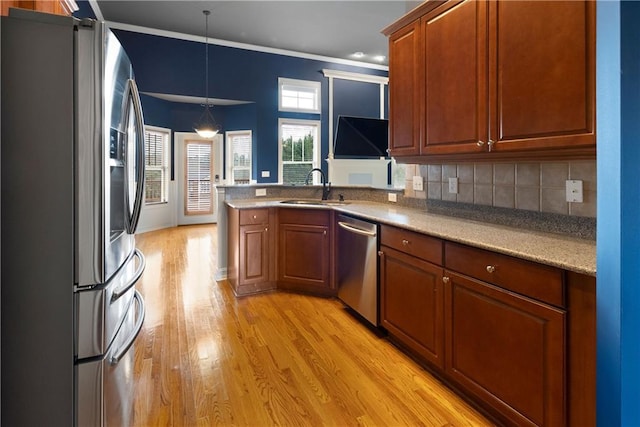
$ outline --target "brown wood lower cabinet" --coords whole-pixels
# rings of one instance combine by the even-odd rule
[[[566,424],[565,400],[565,311],[486,283],[446,271],[445,276],[445,371],[450,378],[463,387],[466,392],[487,403],[508,423],[521,426],[562,426]]]
[[[595,426],[595,278],[578,274],[493,252],[430,237],[399,228],[382,225],[380,253],[380,299],[381,325],[388,331],[390,339],[422,361],[445,381],[483,408],[500,424],[523,426]]]
[[[278,253],[279,262],[278,277],[278,287],[324,295],[336,295],[331,274],[333,240],[331,222],[332,211],[316,209],[279,209],[279,230]]]
[[[381,322],[383,327],[398,341],[436,366],[443,367],[443,299],[442,284],[443,268],[385,246],[381,246],[380,253],[380,280]]]
[[[275,288],[274,272],[272,255],[275,247],[273,236],[274,211],[269,209],[250,209],[238,210],[227,207],[228,225],[228,257],[227,276],[235,294],[239,296],[270,290]]]

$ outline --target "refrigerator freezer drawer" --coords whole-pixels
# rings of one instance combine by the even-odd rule
[[[131,425],[133,410],[133,401],[134,383],[133,378],[134,352],[133,343],[142,327],[145,312],[143,299],[135,289],[135,304],[131,304],[123,322],[108,352],[103,358],[76,365],[77,387],[76,401],[78,426],[108,426],[112,425],[123,426]]]
[[[110,281],[104,285],[99,285],[94,288],[80,291],[76,293],[77,328],[76,353],[77,359],[81,359],[103,355],[107,350],[124,319],[131,304],[135,290],[134,286],[144,271],[145,265],[144,255],[137,249],[122,267]]]

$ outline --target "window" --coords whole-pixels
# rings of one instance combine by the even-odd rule
[[[279,119],[279,181],[284,184],[293,184],[297,185],[304,184],[308,172],[319,165],[320,125],[320,121],[287,119]],[[313,179],[313,183],[319,183],[318,174],[314,174]]]
[[[320,94],[321,86],[320,82],[280,78],[278,79],[279,93],[279,110],[291,112],[320,113],[321,109]]]
[[[228,182],[233,185],[240,184],[249,184],[251,180],[252,156],[252,132],[249,130],[245,131],[234,131],[226,132],[227,148],[228,158],[227,162],[228,168]]]
[[[199,141],[187,140],[185,144],[185,215],[204,215],[213,213],[213,188],[211,180],[212,176],[212,153],[213,145],[212,141]]]
[[[168,203],[169,171],[169,148],[170,130],[145,126],[144,138],[145,146],[145,204]]]

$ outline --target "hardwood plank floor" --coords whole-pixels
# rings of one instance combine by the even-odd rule
[[[384,426],[422,425],[427,426],[486,426],[490,423],[403,353],[354,319],[338,300],[279,292],[236,298],[227,283],[214,281],[217,250],[216,225],[178,227],[137,235],[137,244],[146,256],[147,266],[138,288],[145,299],[147,310],[144,326],[135,345],[134,377],[136,381],[134,426],[287,425]]]

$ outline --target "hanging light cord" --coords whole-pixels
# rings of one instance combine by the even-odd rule
[[[204,10],[203,13],[205,16],[205,91],[206,101],[205,108],[207,109],[209,108],[208,93],[208,18],[210,14],[210,10]]]

